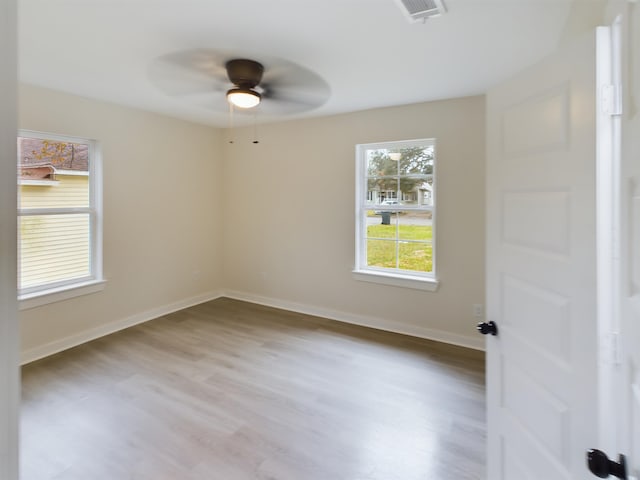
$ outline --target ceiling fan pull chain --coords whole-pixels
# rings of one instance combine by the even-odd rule
[[[234,106],[230,101],[229,103],[229,143],[232,144],[234,143]]]
[[[257,144],[259,143],[258,139],[257,120],[257,112],[254,111],[253,113],[254,127],[254,137],[253,144]]]

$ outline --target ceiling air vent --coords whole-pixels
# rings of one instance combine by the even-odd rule
[[[401,9],[410,22],[425,21],[427,18],[436,17],[446,13],[446,9],[443,0],[396,0]]]

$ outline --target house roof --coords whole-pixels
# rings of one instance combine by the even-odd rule
[[[19,170],[19,178],[24,180],[25,179],[39,180],[48,178],[52,178],[56,171],[55,167],[49,163],[43,163],[39,164],[33,164],[27,165],[21,164]]]
[[[271,72],[269,59],[281,59],[308,70],[325,82],[329,97],[319,107],[289,115],[271,116],[258,112],[257,123],[324,115],[480,94],[555,50],[569,20],[573,0],[445,0],[447,14],[418,23],[409,23],[397,0],[205,0],[121,1],[21,0],[19,20],[19,75],[22,82],[125,105],[214,126],[227,127],[229,119],[223,96],[228,85],[216,85],[206,73],[220,70],[223,65],[204,59],[199,72],[182,71],[177,63],[174,77],[163,79],[179,88],[185,77],[193,79],[200,88],[167,93],[153,76],[154,61],[177,52],[210,51],[265,62],[266,72]],[[237,114],[235,124],[252,124],[255,117]],[[291,98],[299,98],[296,89],[290,87],[283,93]]]

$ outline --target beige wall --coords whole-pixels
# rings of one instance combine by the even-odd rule
[[[225,292],[231,296],[345,320],[480,347],[481,339],[475,335],[471,305],[484,302],[484,97],[473,97],[262,126],[259,130],[260,144],[252,144],[253,128],[237,129],[235,144],[227,144],[225,132],[148,113],[29,86],[20,87],[20,128],[99,139],[103,153],[104,185],[104,268],[107,281],[105,291],[21,311],[23,358],[28,359],[196,301]],[[437,237],[440,289],[434,293],[355,281],[350,274],[354,261],[354,144],[431,137],[438,140],[438,212]]]
[[[100,292],[20,312],[23,358],[30,358],[109,330],[179,306],[217,294],[222,286],[220,274],[222,208],[221,179],[220,132],[210,128],[140,111],[29,86],[21,86],[19,94],[19,128],[97,139],[102,149],[104,178],[104,272],[107,282],[105,289]]]
[[[266,303],[469,345],[480,346],[483,340],[475,332],[476,319],[472,315],[472,303],[484,304],[484,96],[478,96],[437,102],[373,110],[343,115],[260,126],[258,132],[260,144],[252,144],[253,128],[236,129],[234,145],[225,142],[224,191],[224,283],[230,295]],[[354,265],[354,198],[355,144],[431,137],[437,138],[438,209],[437,214],[437,257],[440,288],[434,293],[362,282],[352,278],[351,271]]]
[[[473,346],[482,345],[475,335],[471,304],[483,303],[484,195],[484,97],[474,97],[264,126],[259,128],[260,144],[252,144],[253,128],[237,129],[234,145],[226,143],[227,132],[31,86],[20,87],[20,128],[99,139],[103,155],[104,185],[104,269],[107,282],[104,291],[20,312],[23,358],[31,359],[178,307],[226,292],[231,296]],[[437,234],[440,290],[433,293],[354,281],[351,275],[354,258],[354,144],[429,137],[438,138],[439,209]]]
[[[561,48],[566,45],[570,45],[574,40],[592,32],[597,26],[602,25],[607,5],[621,0],[591,0],[587,1],[579,0],[574,0],[571,7],[564,29],[558,43],[558,47]]]

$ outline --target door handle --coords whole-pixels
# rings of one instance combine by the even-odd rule
[[[604,452],[596,449],[587,450],[587,464],[590,471],[596,476],[600,478],[607,478],[611,475],[624,480],[628,480],[626,468],[626,459],[624,455],[620,454],[617,462],[610,460]]]
[[[498,329],[497,325],[494,321],[491,321],[487,322],[482,322],[478,324],[476,328],[481,334],[485,335],[490,334],[494,336],[498,335]]]

